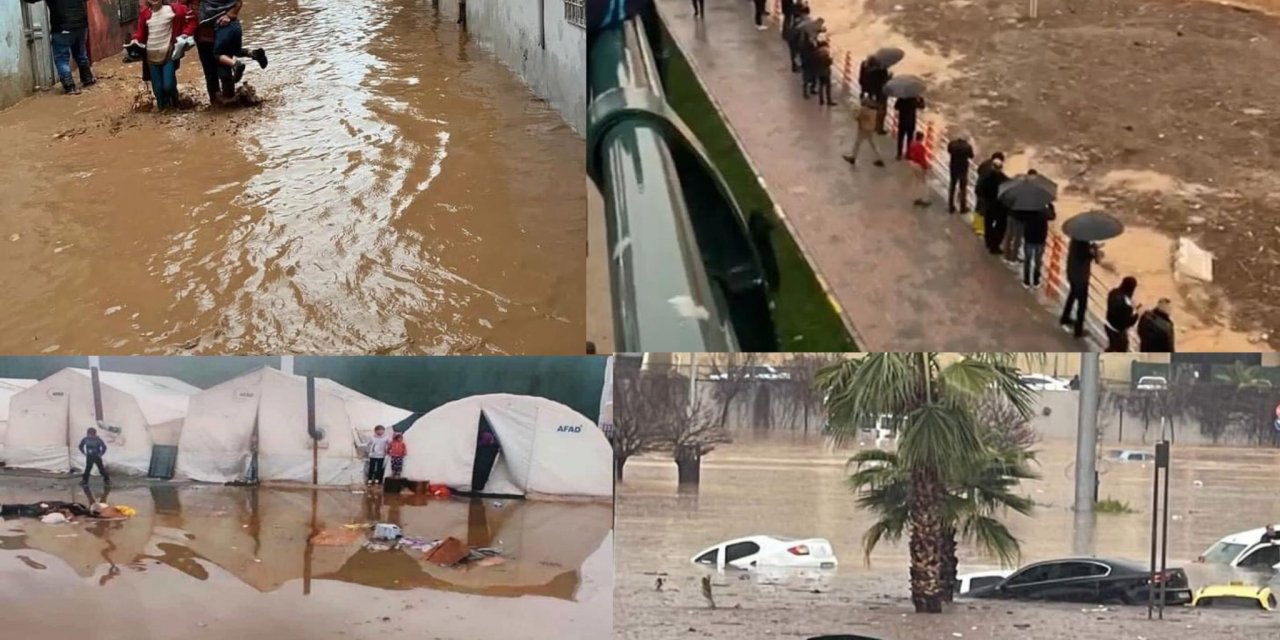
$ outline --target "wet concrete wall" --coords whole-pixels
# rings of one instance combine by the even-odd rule
[[[5,108],[19,101],[33,92],[34,80],[24,33],[23,10],[23,3],[18,1],[0,3],[0,108]]]
[[[506,65],[514,70],[534,92],[554,106],[574,129],[581,134],[585,131],[586,114],[586,29],[570,23],[566,17],[565,0],[466,0],[468,30],[485,46],[493,51]]]

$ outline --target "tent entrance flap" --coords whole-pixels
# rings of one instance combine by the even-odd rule
[[[473,461],[471,488],[471,493],[483,495],[501,450],[501,445],[484,411],[481,411],[477,429],[475,453]]]

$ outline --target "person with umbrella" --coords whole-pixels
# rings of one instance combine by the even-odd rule
[[[913,76],[900,76],[890,80],[885,87],[886,92],[891,96],[895,97],[895,109],[898,113],[897,144],[897,158],[901,160],[907,148],[915,136],[917,125],[918,112],[925,108],[923,82]]]
[[[1056,199],[1057,191],[1057,184],[1041,175],[1033,169],[1024,174],[1012,179],[1002,186],[999,191],[999,198],[1007,211],[1006,228],[1002,251],[1007,261],[1017,262],[1024,237],[1024,223],[1030,215],[1040,213]]]
[[[1142,305],[1134,303],[1134,296],[1138,283],[1136,278],[1132,276],[1126,276],[1119,285],[1108,293],[1107,306],[1104,329],[1108,339],[1107,352],[1113,352],[1124,353],[1129,351],[1129,329],[1137,323]]]
[[[973,149],[962,132],[949,142],[947,149],[949,157],[949,173],[948,212],[953,214],[957,212],[956,201],[957,191],[959,194],[959,212],[964,213],[969,212],[967,197],[970,164],[974,156]]]
[[[1167,298],[1161,298],[1158,302],[1156,308],[1143,313],[1139,319],[1137,326],[1140,352],[1149,353],[1175,353],[1175,335],[1174,326],[1171,316],[1171,301]]]
[[[1087,311],[1088,293],[1092,264],[1100,257],[1096,243],[1080,240],[1072,239],[1068,246],[1066,271],[1067,269],[1068,293],[1059,322],[1064,328],[1070,330],[1077,339],[1085,337],[1084,323]]]
[[[1056,211],[1052,202],[1040,211],[1027,213],[1023,223],[1023,250],[1025,258],[1023,264],[1023,285],[1031,290],[1040,287],[1043,257],[1049,231],[1049,223],[1056,218]]]
[[[999,194],[1001,187],[1009,179],[1003,170],[1004,156],[993,154],[992,158],[983,164],[987,166],[985,171],[980,165],[978,182],[975,186],[975,192],[983,218],[983,234],[985,243],[990,254],[999,256],[1005,231],[1006,214],[1004,206],[1000,201]]]
[[[872,54],[865,63],[866,67],[866,78],[859,81],[864,93],[876,101],[877,108],[876,131],[880,136],[888,133],[885,126],[888,104],[888,96],[885,90],[886,85],[893,77],[888,66],[877,59]]]

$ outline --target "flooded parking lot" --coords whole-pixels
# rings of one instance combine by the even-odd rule
[[[0,625],[12,637],[86,637],[139,640],[181,637],[259,639],[412,637],[457,640],[577,638],[606,638],[612,622],[612,511],[610,505],[513,501],[426,500],[415,496],[380,496],[342,489],[315,490],[158,484],[115,489],[107,499],[111,505],[129,505],[139,512],[126,521],[50,524],[27,518],[0,520],[0,591],[6,595]],[[373,522],[398,523],[405,536],[435,539],[453,536],[467,546],[500,549],[503,564],[438,567],[413,549],[364,546],[369,533],[357,525]],[[69,481],[0,476],[0,503],[26,503],[42,500],[89,500]]]
[[[872,521],[844,486],[844,463],[852,452],[831,452],[818,437],[768,436],[721,446],[703,462],[701,491],[679,494],[674,463],[652,455],[627,464],[627,481],[618,488],[618,562],[615,637],[636,640],[675,638],[806,638],[827,633],[862,633],[886,639],[989,638],[1273,638],[1276,614],[1238,610],[1170,609],[1163,623],[1147,623],[1145,607],[1093,606],[992,601],[958,602],[940,616],[915,615],[909,599],[906,544],[881,544],[864,565],[860,538]],[[1170,487],[1169,565],[1186,568],[1193,587],[1230,580],[1266,581],[1270,577],[1235,574],[1192,562],[1208,545],[1230,533],[1280,521],[1280,506],[1273,489],[1280,451],[1174,446]],[[1022,543],[1023,562],[1074,554],[1125,557],[1145,563],[1149,553],[1151,469],[1140,462],[1100,462],[1100,495],[1127,502],[1137,512],[1123,515],[1099,514],[1078,524],[1072,510],[1074,445],[1062,442],[1039,443],[1041,479],[1024,485],[1038,506],[1032,517],[1008,516],[1007,521]],[[690,563],[690,556],[715,543],[737,537],[764,533],[796,537],[825,537],[833,543],[841,564],[835,575],[786,577],[739,574],[712,575],[717,609],[709,610],[700,593],[701,570]],[[960,573],[998,567],[998,562],[961,545]]]
[[[11,301],[0,323],[0,351],[15,353],[578,353],[582,350],[585,223],[583,142],[556,113],[456,25],[453,5],[441,10],[425,0],[355,0],[333,3],[264,0],[244,7],[245,44],[267,48],[271,63],[244,76],[264,102],[257,108],[207,109],[200,69],[192,54],[178,73],[180,87],[200,103],[197,109],[168,115],[133,111],[141,70],[111,57],[94,66],[103,81],[77,97],[50,92],[0,112],[0,140],[8,157],[0,184],[0,284]]]

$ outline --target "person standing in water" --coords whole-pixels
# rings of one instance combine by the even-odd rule
[[[366,484],[371,485],[382,484],[385,473],[385,464],[391,440],[385,434],[385,426],[379,425],[374,428],[374,435],[367,444],[367,449],[369,461],[366,479]]]
[[[88,428],[85,437],[79,442],[77,450],[86,457],[86,461],[81,483],[82,487],[88,485],[92,469],[96,466],[103,479],[105,485],[110,486],[110,478],[103,461],[107,448],[106,443],[98,436],[96,428]]]
[[[168,0],[147,0],[141,9],[132,42],[145,46],[146,52],[146,62],[150,70],[149,76],[158,111],[179,107],[176,73],[178,63],[174,55],[175,47],[183,46],[178,38],[194,36],[196,23],[187,5],[172,3]]]
[[[248,57],[254,59],[261,68],[266,68],[268,62],[265,51],[261,47],[248,52],[243,46],[243,32],[238,16],[243,4],[243,0],[198,0],[198,10],[199,24],[202,26],[212,24],[213,36],[211,52],[216,69],[224,88],[228,81],[233,86],[242,79],[246,65],[236,57]]]

